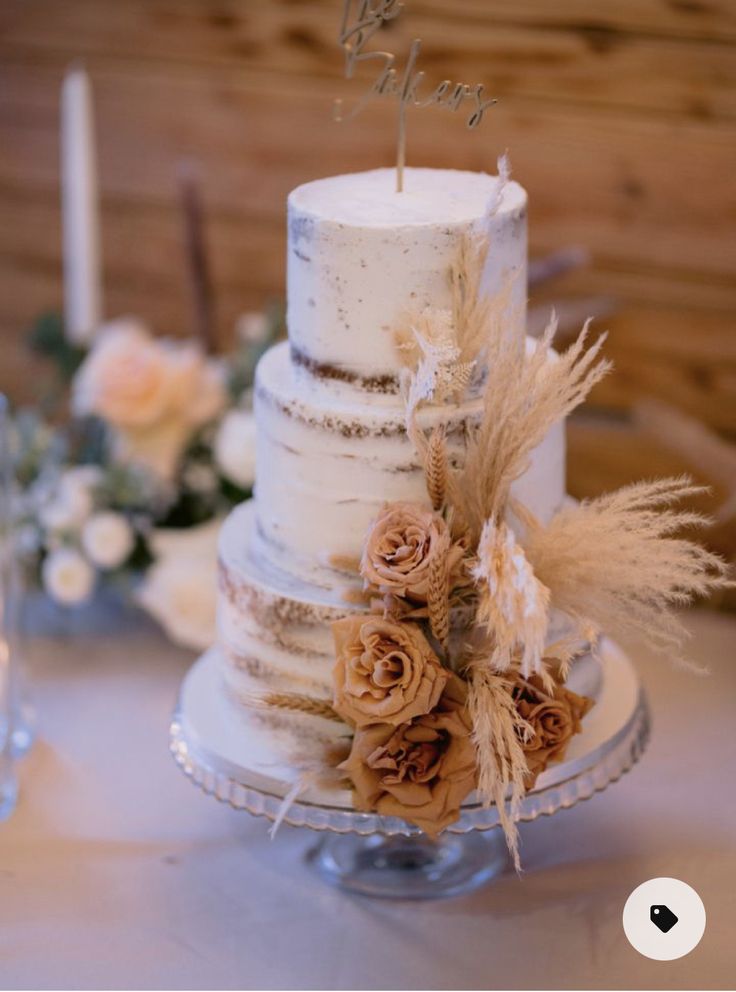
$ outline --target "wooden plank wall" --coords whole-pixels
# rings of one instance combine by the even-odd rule
[[[471,134],[447,114],[425,111],[411,115],[409,161],[428,165],[492,169],[499,153],[509,149],[515,175],[529,190],[532,253],[539,254],[564,244],[584,244],[593,255],[590,269],[569,276],[534,302],[565,295],[608,294],[622,301],[621,313],[606,322],[618,374],[598,389],[593,403],[604,415],[622,415],[641,394],[665,398],[722,431],[736,433],[736,237],[736,6],[732,0],[411,0],[390,30],[390,47],[400,52],[415,33],[424,39],[423,66],[430,77],[485,81],[499,100],[480,133]],[[393,106],[375,106],[354,123],[338,126],[331,121],[331,100],[359,92],[344,82],[335,38],[341,5],[339,0],[3,0],[0,11],[0,385],[21,396],[28,387],[28,361],[19,342],[36,314],[61,303],[58,193],[58,93],[64,67],[81,56],[90,71],[95,91],[101,171],[106,305],[108,313],[137,312],[162,331],[185,334],[190,328],[175,177],[178,160],[196,159],[204,177],[221,342],[227,341],[237,314],[284,292],[284,199],[292,186],[317,176],[392,163],[394,136]],[[675,463],[622,423],[597,419],[572,433],[572,486],[579,494]]]

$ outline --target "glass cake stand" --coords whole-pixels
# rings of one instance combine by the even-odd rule
[[[399,818],[357,812],[344,803],[307,793],[292,802],[281,822],[317,831],[319,840],[307,855],[311,864],[325,881],[364,895],[409,899],[420,899],[459,895],[492,880],[508,868],[509,861],[496,807],[470,802],[463,807],[459,820],[433,841]],[[646,698],[631,661],[609,640],[602,647],[603,683],[596,705],[586,718],[584,732],[571,742],[566,761],[547,770],[521,804],[520,822],[527,822],[574,806],[618,780],[641,756],[648,740],[650,724]],[[283,799],[293,784],[272,773],[268,766],[247,767],[240,756],[246,753],[242,733],[234,730],[226,709],[217,652],[211,650],[196,663],[185,678],[170,729],[170,751],[185,776],[206,793],[236,809],[274,821],[281,816]]]

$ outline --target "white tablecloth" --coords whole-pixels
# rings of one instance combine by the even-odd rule
[[[692,655],[712,666],[710,678],[693,677],[645,655],[641,663],[654,714],[654,738],[641,764],[605,792],[573,809],[523,827],[524,878],[511,874],[468,897],[422,904],[371,901],[332,890],[315,877],[302,858],[315,836],[286,827],[270,842],[265,824],[202,795],[177,770],[167,752],[168,722],[179,684],[192,656],[171,646],[150,625],[127,616],[115,634],[68,632],[34,639],[32,659],[40,738],[21,768],[21,798],[14,816],[0,828],[0,982],[4,988],[261,988],[338,989],[732,988],[736,973],[736,621],[702,612],[691,615]],[[633,887],[654,876],[675,876],[695,886],[704,901],[709,919],[702,943],[681,961],[658,963],[642,958],[627,943],[620,923],[623,904]]]

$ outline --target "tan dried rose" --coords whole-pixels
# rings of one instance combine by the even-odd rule
[[[539,677],[534,676],[527,680],[520,680],[515,692],[518,712],[532,730],[532,736],[522,743],[529,770],[525,783],[527,789],[533,788],[537,778],[550,764],[563,759],[571,738],[582,730],[582,719],[593,705],[593,700],[576,694],[561,684],[556,684],[552,693],[545,690]]]
[[[386,504],[368,532],[361,562],[361,573],[366,582],[383,593],[406,598],[423,603],[427,601],[432,564],[439,558],[445,558],[448,575],[457,577],[464,552],[459,544],[453,543],[448,526],[442,516],[417,504],[406,502]]]
[[[390,619],[370,614],[353,616],[337,621],[332,625],[337,660],[334,671],[334,707],[343,719],[360,727],[378,723],[396,726],[435,708],[450,673],[443,668],[418,625],[410,622],[398,623]]]
[[[461,805],[476,786],[476,755],[471,738],[472,728],[466,708],[466,691],[464,683],[455,675],[451,675],[436,710],[397,727],[382,725],[359,728],[356,732],[350,756],[340,767],[352,780],[356,805],[359,809],[402,818],[433,836],[458,819]]]

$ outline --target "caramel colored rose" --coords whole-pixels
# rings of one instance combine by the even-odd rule
[[[446,522],[439,514],[413,503],[399,502],[386,505],[372,525],[367,535],[361,563],[361,573],[367,583],[385,593],[423,603],[427,601],[431,569],[434,561],[439,557],[447,558],[446,566],[449,573],[456,571],[463,556],[462,548],[453,543]]]
[[[533,788],[537,778],[550,764],[563,759],[571,738],[582,730],[582,719],[594,704],[591,699],[577,695],[561,684],[556,685],[552,694],[543,689],[540,678],[535,676],[520,683],[517,689],[517,711],[532,729],[532,738],[522,743],[529,769],[526,784],[527,789]]]
[[[410,622],[400,623],[375,615],[358,615],[339,620],[332,625],[337,660],[334,672],[335,697],[333,706],[343,719],[360,727],[377,723],[396,726],[435,708],[450,674],[441,665],[418,625]]]
[[[451,675],[445,690],[435,710],[397,727],[382,725],[357,728],[350,756],[341,766],[353,783],[356,804],[359,809],[402,818],[433,836],[458,819],[461,805],[476,786],[476,766],[475,749],[471,740],[471,724],[465,708],[465,686],[457,676]]]

